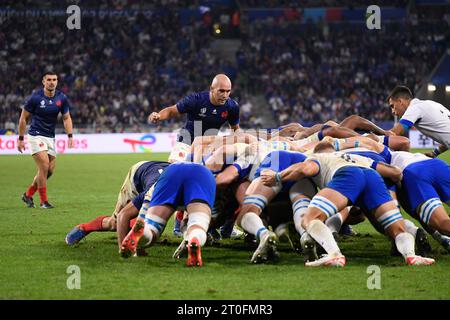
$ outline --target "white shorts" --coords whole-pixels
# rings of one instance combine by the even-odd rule
[[[33,136],[28,134],[27,136],[30,149],[31,155],[33,155],[39,152],[46,151],[50,155],[56,157],[55,142],[55,138],[51,138],[43,136]]]
[[[140,166],[147,162],[148,161],[142,161],[133,165],[129,170],[126,176],[120,191],[118,197],[117,203],[120,204],[121,208],[125,207],[128,202],[133,200],[137,195],[138,197],[138,192],[136,189],[134,182],[134,175]],[[115,215],[119,212],[115,212],[114,215]]]

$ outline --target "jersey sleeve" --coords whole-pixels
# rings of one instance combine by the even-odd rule
[[[64,96],[62,103],[61,113],[64,114],[68,113],[71,107],[70,102],[67,96],[64,95]]]
[[[419,104],[414,104],[407,108],[407,109],[404,114],[401,118],[399,122],[401,124],[410,128],[418,121],[422,118],[422,109]]]
[[[235,102],[234,101],[233,106],[230,110],[229,116],[228,117],[228,121],[231,126],[238,125],[240,120],[239,118],[240,116],[240,111],[239,106],[237,102]]]
[[[178,101],[176,105],[179,113],[186,113],[193,112],[196,105],[197,105],[198,99],[198,94],[191,94]]]
[[[36,106],[36,98],[35,100],[34,95],[30,95],[24,102],[23,105],[23,109],[24,109],[30,113],[34,113]]]

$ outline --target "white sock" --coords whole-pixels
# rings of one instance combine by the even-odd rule
[[[307,209],[303,210],[298,210],[294,213],[293,218],[295,228],[300,235],[302,235],[306,232],[305,231],[302,226],[302,217],[304,213]]]
[[[319,245],[321,245],[330,256],[340,256],[341,252],[329,228],[321,221],[316,219],[310,222],[306,230],[311,236],[311,237],[315,239]]]
[[[337,232],[337,234],[340,230],[343,222],[340,212],[327,219],[325,223],[328,228],[333,232]]]
[[[186,236],[189,243],[193,238],[197,238],[199,240],[200,244],[200,246],[204,246],[206,242],[207,238],[206,232],[203,229],[199,228],[193,228],[193,229],[188,231]]]
[[[414,223],[409,220],[405,219],[404,218],[405,228],[406,226],[406,231],[411,234],[415,239],[416,236],[416,232],[417,234],[418,227],[414,225]]]
[[[144,232],[142,238],[143,239],[139,241],[143,244],[144,247],[147,247],[151,245],[153,238],[153,233],[149,225],[147,224],[145,224],[144,228]]]
[[[260,217],[256,214],[252,212],[247,212],[243,217],[241,221],[241,227],[247,232],[256,236],[260,239],[268,230],[264,225]]]
[[[398,250],[402,255],[405,259],[410,256],[416,255],[415,254],[415,240],[413,236],[409,233],[407,232],[403,232],[399,234],[398,234],[396,238],[395,239],[395,243]]]

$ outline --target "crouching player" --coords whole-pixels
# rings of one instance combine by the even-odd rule
[[[341,252],[330,230],[323,222],[336,214],[347,206],[353,204],[365,209],[381,224],[385,231],[395,242],[398,250],[403,256],[408,265],[428,265],[433,264],[435,260],[415,255],[414,237],[405,231],[405,225],[400,212],[388,191],[380,175],[370,168],[374,168],[384,176],[396,182],[401,179],[401,171],[394,167],[389,166],[383,163],[377,163],[370,159],[354,155],[334,153],[318,153],[322,152],[329,152],[333,147],[330,143],[324,142],[314,148],[315,153],[304,162],[299,164],[295,164],[279,173],[268,170],[262,172],[262,180],[268,185],[273,185],[276,180],[296,180],[306,177],[311,177],[321,191],[312,199],[307,211],[302,220],[303,227],[325,250],[328,254],[315,261],[304,264],[311,267],[324,266],[344,267],[346,263],[346,258]]]
[[[210,171],[202,165],[191,163],[177,163],[169,166],[163,173],[156,182],[151,200],[146,196],[135,225],[122,242],[121,249],[121,256],[128,257],[135,254],[138,247],[143,248],[150,246],[163,232],[167,222],[178,206],[185,206],[188,213],[188,218],[186,236],[188,251],[188,258],[186,264],[190,266],[202,266],[201,248],[207,240],[207,232],[211,218],[211,209],[214,203],[216,188],[215,178]]]
[[[113,214],[110,216],[102,215],[89,222],[75,226],[66,236],[65,240],[68,245],[73,245],[77,243],[90,233],[96,231],[118,231],[118,242],[119,246],[129,230],[130,221],[137,216],[141,207],[145,195],[151,188],[156,181],[169,164],[168,162],[148,161],[142,161],[133,165],[129,170],[125,178],[119,194]]]

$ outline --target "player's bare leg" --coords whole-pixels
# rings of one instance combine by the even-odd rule
[[[147,247],[154,243],[163,231],[168,220],[174,212],[174,209],[168,205],[160,205],[149,208],[147,202],[144,202],[138,216],[135,224],[133,227],[123,240],[120,246],[120,254],[125,258],[135,255],[138,247],[143,248]]]
[[[343,267],[346,263],[345,258],[342,254],[334,238],[330,229],[325,225],[324,221],[337,213],[346,207],[348,203],[348,199],[340,193],[334,190],[328,188],[324,188],[312,199],[307,211],[302,220],[303,227],[306,231],[318,244],[322,246],[327,253],[324,257],[312,262],[308,262],[304,265],[313,267],[322,266],[330,266]]]
[[[251,259],[251,263],[262,263],[270,260],[274,260],[278,258],[278,253],[276,250],[276,235],[265,227],[263,222],[260,217],[261,212],[263,211],[265,207],[276,195],[280,191],[280,187],[268,187],[264,186],[260,178],[256,178],[250,185],[247,190],[245,199],[239,214],[236,220],[237,225],[249,233],[256,236],[259,241],[259,244]]]
[[[415,239],[410,233],[406,232],[406,227],[402,216],[397,206],[395,201],[390,201],[381,205],[372,212],[376,219],[384,229],[386,234],[392,239],[394,239],[397,249],[404,258],[408,265],[429,265],[434,263],[434,259],[426,258],[419,256],[415,254]]]
[[[437,198],[433,198],[420,205],[417,209],[420,220],[434,229],[447,236],[450,236],[450,218],[442,204],[441,200]]]
[[[37,188],[39,193],[40,199],[40,207],[49,209],[54,207],[48,203],[47,190],[47,177],[49,172],[50,162],[50,157],[46,151],[41,151],[33,154],[33,158],[38,168],[36,183],[37,181]]]

